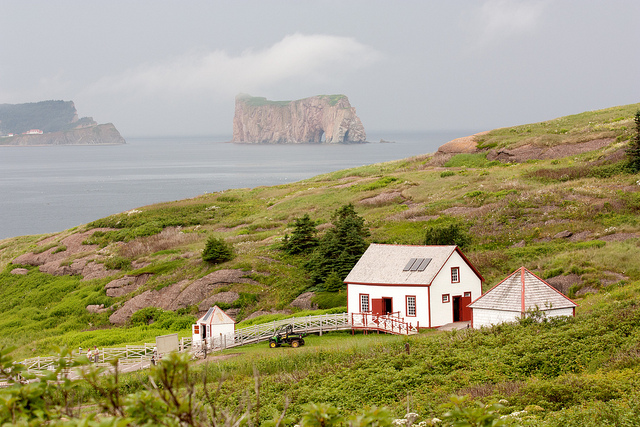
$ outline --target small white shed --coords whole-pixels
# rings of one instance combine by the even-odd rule
[[[527,311],[538,309],[548,317],[561,316],[575,316],[575,308],[577,304],[531,272],[525,268],[521,267],[469,305],[472,311],[472,327],[490,326],[496,324],[515,321],[525,316]]]
[[[193,344],[197,346],[205,343],[210,347],[223,347],[225,342],[233,342],[235,330],[235,321],[231,318],[221,309],[217,305],[210,308],[205,315],[198,319],[196,323],[192,325],[192,332]]]
[[[394,315],[416,328],[435,328],[449,323],[471,320],[471,310],[467,308],[468,304],[481,295],[483,278],[457,246],[435,246],[371,244],[344,280],[347,285],[347,296],[348,314]]]

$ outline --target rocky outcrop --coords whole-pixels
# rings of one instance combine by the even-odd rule
[[[117,274],[119,270],[107,270],[100,261],[104,261],[105,257],[95,252],[99,249],[97,245],[86,245],[82,243],[98,231],[109,231],[105,228],[98,228],[82,233],[73,234],[60,240],[59,236],[55,235],[42,240],[37,243],[38,249],[33,252],[20,255],[11,262],[16,265],[26,265],[37,266],[41,272],[57,276],[66,275],[82,275],[84,281],[99,278],[103,278]]]
[[[70,130],[39,134],[23,135],[18,135],[11,137],[6,137],[0,138],[0,145],[21,146],[37,146],[60,145],[114,145],[125,144],[126,142],[114,125],[110,123],[106,124],[94,125]]]
[[[74,103],[70,101],[40,101],[42,102],[19,104],[0,104],[0,145],[23,146],[52,145],[106,145],[125,144],[125,141],[113,124],[98,124],[90,117],[79,118]]]
[[[317,96],[294,101],[270,101],[265,98],[259,98],[246,95],[240,95],[236,97],[235,113],[233,121],[233,137],[232,142],[243,143],[269,143],[273,144],[288,143],[359,143],[366,142],[366,134],[361,121],[356,114],[355,109],[351,106],[347,97],[343,95]]]
[[[235,296],[230,293],[224,295],[220,292],[214,293],[222,287],[237,283],[260,285],[255,281],[246,277],[249,273],[239,270],[226,269],[216,271],[194,281],[184,280],[158,290],[150,289],[128,300],[110,316],[109,321],[114,324],[125,324],[132,314],[141,309],[152,306],[166,310],[175,310],[191,306],[198,305],[200,310],[204,312],[210,307],[205,303],[213,301],[233,301]]]

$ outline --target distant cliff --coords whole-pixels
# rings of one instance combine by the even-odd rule
[[[24,146],[31,145],[89,145],[122,144],[126,143],[113,124],[98,124],[90,117],[79,118],[74,103],[70,101],[43,101],[35,103],[15,104],[0,104],[0,145]]]
[[[40,134],[17,135],[12,137],[4,137],[0,138],[0,145],[21,146],[52,145],[110,145],[125,144],[126,142],[112,123],[106,124],[94,125],[66,131],[53,132]]]
[[[366,142],[366,134],[360,119],[356,115],[355,108],[351,107],[348,99],[345,95],[317,96],[294,101],[270,101],[265,98],[242,95],[236,97],[235,113],[233,121],[233,137],[232,142],[253,143],[354,143]]]

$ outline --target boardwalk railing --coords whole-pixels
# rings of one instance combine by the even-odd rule
[[[327,314],[315,316],[294,317],[238,329],[232,334],[209,338],[202,342],[198,342],[193,346],[192,338],[182,338],[179,343],[179,352],[190,351],[198,354],[206,351],[215,351],[228,348],[265,341],[272,337],[280,327],[291,324],[295,333],[319,333],[321,336],[323,332],[354,329],[363,330],[373,330],[395,334],[410,334],[417,333],[417,328],[406,322],[397,313],[381,316],[368,313],[347,313]],[[99,349],[98,363],[108,363],[118,358],[120,364],[132,364],[151,360],[156,343],[146,343],[142,345],[128,345],[124,347]],[[18,362],[24,365],[28,372],[36,373],[55,369],[55,364],[58,359],[57,356],[31,358]],[[73,357],[77,357],[81,353],[74,351]],[[88,355],[84,350],[81,355]]]
[[[238,329],[232,334],[216,337],[208,338],[203,342],[197,343],[197,347],[192,350],[197,354],[205,350],[212,351],[265,341],[274,335],[279,328],[285,325],[293,325],[293,331],[297,333],[317,333],[321,334],[328,331],[347,330],[351,329],[350,316],[346,313],[337,313],[314,316],[298,317],[289,318]]]
[[[399,312],[391,313],[384,315],[377,315],[370,312],[364,312],[360,313],[351,313],[351,323],[353,329],[366,330],[372,330],[385,332],[395,334],[401,334],[408,335],[418,333],[418,325],[414,326],[410,323],[407,322],[401,317]]]

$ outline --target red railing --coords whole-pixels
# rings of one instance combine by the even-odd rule
[[[351,313],[351,323],[353,329],[368,330],[373,330],[385,332],[393,334],[402,334],[407,335],[418,332],[418,327],[407,322],[402,318],[400,316],[400,312],[389,313],[384,315],[373,314],[372,312],[363,312],[359,313]]]

